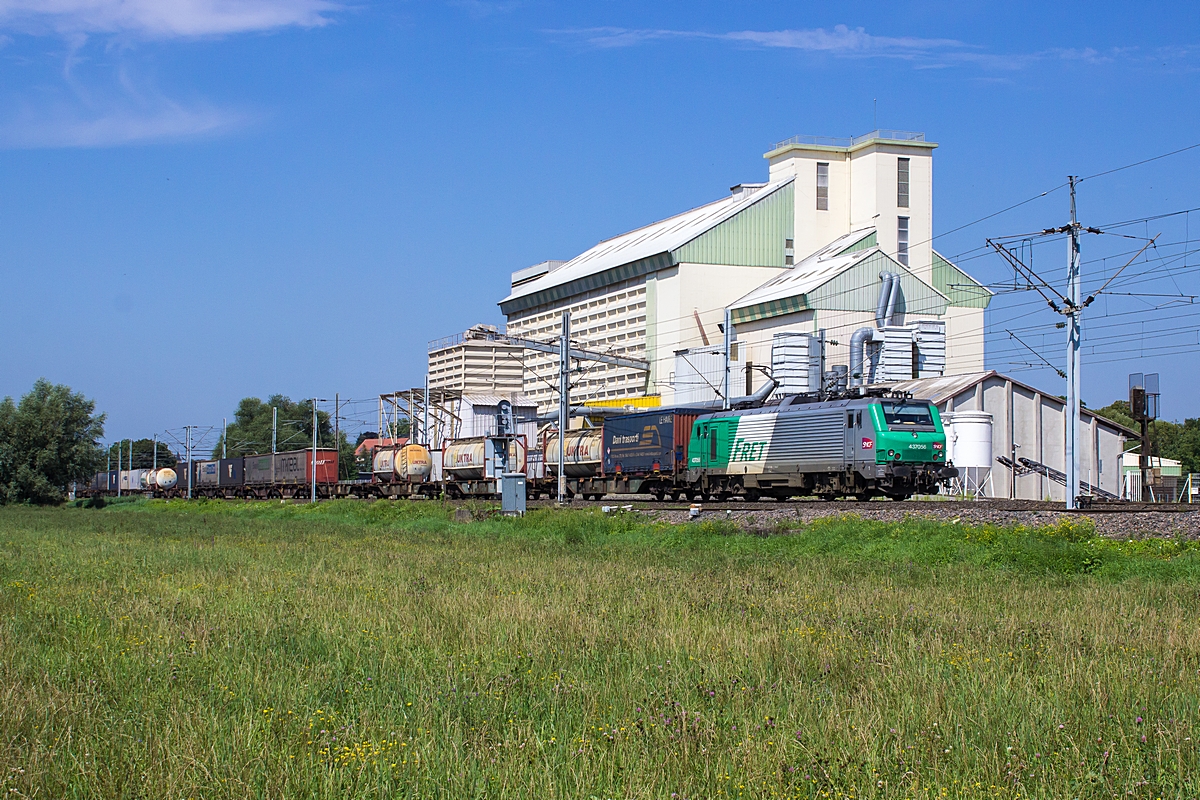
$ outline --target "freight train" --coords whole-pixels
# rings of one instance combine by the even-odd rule
[[[831,397],[792,395],[748,408],[719,411],[692,408],[666,409],[607,417],[599,427],[567,431],[563,472],[568,496],[594,500],[610,494],[648,494],[659,500],[754,500],[815,496],[822,499],[888,497],[899,501],[917,494],[934,494],[959,471],[946,461],[945,436],[936,406],[903,394],[876,392]],[[553,430],[542,437],[540,459],[531,459],[523,436],[505,435],[450,441],[434,458],[426,448],[413,444],[378,448],[373,454],[370,480],[337,481],[337,450],[316,450],[316,487],[318,498],[493,497],[498,494],[502,472],[527,472],[531,462],[545,465],[528,476],[526,490],[529,498],[557,495],[559,434]],[[191,496],[219,498],[281,499],[308,497],[314,484],[312,449],[191,463]],[[180,464],[178,473],[165,469],[146,479],[145,492],[166,497],[187,496],[187,465]],[[90,487],[77,493],[112,494],[114,475],[100,472]]]
[[[936,494],[942,482],[957,478],[958,471],[945,461],[945,436],[936,407],[901,394],[826,399],[792,395],[761,407],[707,413],[678,409],[608,418],[601,429],[567,432],[564,470],[569,494],[595,499],[607,494],[649,494],[658,499],[693,500],[704,498],[757,500],[766,497],[782,500],[798,496],[906,499],[914,494]],[[549,477],[557,478],[558,436],[548,434],[544,449]]]

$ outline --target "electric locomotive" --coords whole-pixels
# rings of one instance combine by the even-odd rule
[[[902,501],[915,494],[936,494],[941,482],[957,477],[957,469],[946,464],[945,436],[936,406],[903,394],[894,394],[826,399],[803,395],[786,396],[777,404],[750,409],[725,411],[698,416],[693,426],[688,451],[687,479],[692,496],[706,495],[724,499],[815,495],[823,499],[851,496],[864,501],[879,495]]]

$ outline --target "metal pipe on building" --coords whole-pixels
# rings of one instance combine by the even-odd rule
[[[864,327],[855,331],[851,338],[850,345],[850,365],[849,386],[860,386],[866,382],[864,373],[865,353],[865,347],[868,342],[881,341],[882,337],[877,330],[869,327]]]
[[[731,309],[727,307],[724,311],[724,323],[723,327],[724,341],[724,380],[723,385],[724,409],[730,409],[730,398],[732,387],[732,345],[733,341],[732,316]]]
[[[888,273],[891,279],[888,286],[888,292],[889,296],[885,318],[885,325],[889,326],[893,324],[894,320],[895,310],[900,292],[900,276],[895,273]]]
[[[882,282],[875,319],[877,327],[882,327],[886,324],[888,319],[888,305],[893,278],[893,274],[889,272],[881,272],[879,276]]]

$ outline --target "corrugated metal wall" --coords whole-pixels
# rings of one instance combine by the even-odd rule
[[[943,315],[948,307],[948,300],[880,251],[838,275],[808,294],[807,307],[816,309],[872,312],[876,310],[880,292],[880,273],[886,271],[895,272],[900,276],[901,290],[896,312],[935,315]]]
[[[988,308],[992,294],[986,288],[934,251],[932,267],[932,279],[935,288],[950,300],[950,304],[959,307]]]
[[[754,203],[739,213],[672,252],[676,263],[692,263],[739,266],[785,266],[785,240],[794,238],[794,187],[789,183],[760,201]]]

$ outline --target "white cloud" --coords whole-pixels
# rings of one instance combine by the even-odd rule
[[[52,32],[62,34],[103,34],[130,33],[151,38],[195,37],[268,30],[290,26],[315,27],[329,23],[327,14],[341,6],[327,0],[0,0],[0,24],[30,32]]]
[[[837,25],[831,30],[821,29],[769,31],[743,31],[724,34],[722,38],[734,41],[744,41],[767,47],[788,48],[816,52],[871,55],[902,55],[963,48],[968,47],[964,43],[950,39],[931,39],[912,37],[884,37],[868,34],[863,27],[852,29],[844,25]]]
[[[92,148],[196,138],[219,135],[244,126],[253,120],[251,115],[201,104],[190,107],[161,99],[150,108],[117,105],[98,113],[86,114],[71,106],[63,106],[48,110],[25,109],[0,123],[0,146],[9,149],[63,148]]]
[[[842,55],[908,57],[936,52],[967,49],[971,46],[953,39],[929,39],[914,37],[883,37],[870,34],[860,27],[852,29],[845,25],[838,25],[831,29],[790,29],[774,31],[739,31],[723,33],[661,29],[594,28],[552,32],[580,37],[591,46],[607,48],[632,46],[654,41],[676,39],[698,39],[741,43],[763,47],[793,49]]]

